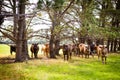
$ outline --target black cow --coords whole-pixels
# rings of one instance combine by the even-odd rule
[[[16,52],[16,45],[10,45],[10,52],[12,56],[12,52]]]
[[[37,58],[38,58],[37,53],[38,55],[39,48],[38,44],[32,44],[30,49],[31,51],[31,56],[33,59],[33,55],[34,53],[34,57]]]
[[[64,43],[63,48],[63,50],[64,60],[68,60],[70,59],[68,58],[72,56],[69,54],[69,50],[68,45],[65,45]],[[66,58],[67,55],[67,59]]]
[[[90,56],[91,54],[94,58],[95,48],[95,43],[94,45],[93,43],[89,45],[90,49]]]

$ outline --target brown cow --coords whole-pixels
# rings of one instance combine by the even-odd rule
[[[98,45],[97,47],[96,45],[96,53],[97,51],[98,60],[99,60],[102,53],[102,45]]]
[[[102,57],[101,55],[102,59],[102,63],[105,64],[106,64],[107,56],[108,52],[107,47],[103,46],[102,51]]]
[[[30,49],[31,51],[31,56],[33,59],[33,55],[34,53],[34,58],[38,58],[37,53],[38,55],[39,48],[38,44],[32,44]]]
[[[103,65],[104,64],[106,64],[107,55],[108,51],[106,47],[103,45],[98,45],[97,47],[96,45],[97,56],[98,54],[98,59],[100,59],[100,57],[101,57]]]
[[[44,55],[44,56],[49,57],[49,44],[43,44],[45,45],[41,47],[43,48],[41,49]]]
[[[80,54],[82,55],[82,59],[84,54],[85,56],[85,58],[89,58],[89,55],[90,53],[88,45],[83,44],[85,43],[80,43],[79,46]]]

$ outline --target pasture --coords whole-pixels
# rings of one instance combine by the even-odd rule
[[[0,63],[0,80],[120,80],[120,54],[115,54],[113,53],[108,55],[107,64],[103,64],[99,61],[98,60],[96,55],[94,58],[91,57],[88,59],[83,58],[79,57],[72,57],[72,59],[68,61],[64,61],[63,58],[64,57],[59,57],[56,59],[49,59],[45,58],[33,59],[26,62],[19,63],[15,63],[3,64]],[[13,52],[13,55],[10,55],[9,48],[9,46],[5,45],[0,45],[0,62],[2,61],[4,57],[7,58],[14,58],[15,54]],[[39,53],[39,57],[43,57],[43,56],[40,51]]]

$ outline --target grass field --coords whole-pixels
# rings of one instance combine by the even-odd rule
[[[37,59],[30,60],[27,62],[18,63],[4,64],[0,64],[0,80],[120,80],[120,54],[110,54],[108,55],[107,64],[103,65],[100,61],[97,60],[97,57],[94,58],[90,57],[89,59],[85,59],[80,57],[72,57],[72,59],[68,61],[64,61],[61,57],[58,57],[58,59],[45,59],[47,58]],[[9,52],[9,46],[4,45],[0,45],[0,57],[13,57],[14,55],[11,56]]]

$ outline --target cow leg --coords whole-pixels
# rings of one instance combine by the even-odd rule
[[[71,60],[72,53],[71,51],[69,56],[70,58]]]
[[[78,56],[78,50],[76,48],[75,52],[75,56]]]
[[[106,57],[102,56],[102,63],[105,64],[105,58]]]
[[[83,54],[81,54],[81,55],[83,59]]]
[[[87,54],[85,52],[85,58],[87,58]]]
[[[92,57],[94,58],[94,53],[92,53]]]
[[[89,54],[87,52],[85,55],[85,58],[89,58]]]
[[[31,53],[31,58],[33,58],[33,53]]]
[[[105,55],[105,63],[106,65],[106,61],[107,57]]]
[[[64,62],[65,60],[65,53],[64,55]]]
[[[69,54],[67,54],[67,62],[69,59]]]
[[[80,56],[80,54],[77,49],[76,54],[79,58]]]
[[[45,52],[44,51],[44,56],[47,57],[47,53]]]
[[[103,56],[101,56],[102,63],[104,64]]]
[[[10,50],[11,56],[12,54],[12,50]]]
[[[86,58],[89,58],[89,56],[87,52],[86,54]]]
[[[87,54],[87,58],[89,58],[89,54]]]
[[[46,57],[48,57],[48,52],[46,52]]]
[[[98,54],[98,60],[100,60],[100,54]]]
[[[34,53],[34,58],[37,58],[37,53]]]
[[[92,51],[91,50],[90,54],[94,59],[94,52]]]

